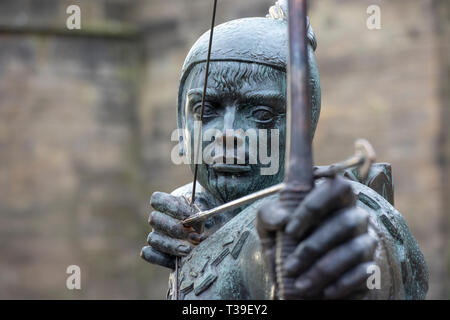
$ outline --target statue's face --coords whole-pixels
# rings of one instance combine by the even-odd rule
[[[285,72],[266,66],[256,64],[239,62],[211,62],[202,126],[202,134],[213,133],[215,138],[203,136],[201,153],[210,159],[204,158],[202,163],[198,166],[198,182],[224,203],[283,181],[284,172],[284,162],[286,131],[286,76]],[[198,137],[195,122],[200,121],[201,107],[205,70],[205,63],[195,65],[186,79],[183,94],[183,116],[185,129],[191,143],[186,142],[184,147],[191,160],[191,168],[194,169],[194,142]]]

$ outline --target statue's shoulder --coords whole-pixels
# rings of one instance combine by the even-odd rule
[[[365,178],[360,176],[358,172],[358,168],[350,168],[343,171],[341,175],[348,179],[362,184],[370,188],[375,191],[388,201],[390,204],[394,205],[394,187],[392,175],[392,169],[390,163],[374,163],[371,167],[368,174]],[[321,169],[325,169],[331,166],[318,166],[315,168]]]
[[[392,174],[392,166],[388,163],[376,163],[371,166],[367,177],[362,178],[358,173],[358,168],[351,168],[344,171],[343,176],[351,180],[358,182],[370,188],[376,192],[389,202],[392,205],[394,205],[394,186]]]
[[[362,208],[370,213],[370,224],[376,232],[378,237],[382,240],[384,249],[388,252],[388,263],[391,267],[391,272],[395,273],[396,284],[392,286],[394,291],[399,291],[399,293],[392,292],[392,297],[397,297],[402,296],[407,299],[424,299],[428,288],[428,273],[424,257],[403,216],[393,205],[393,186],[390,165],[386,164],[376,164],[372,169],[367,179],[362,180],[358,179],[357,172],[348,171],[343,174],[349,179],[354,193],[357,199],[357,206]]]

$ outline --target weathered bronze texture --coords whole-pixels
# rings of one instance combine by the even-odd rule
[[[292,132],[299,130],[291,140],[291,154],[300,158],[304,163],[296,167],[296,162],[290,162],[286,182],[298,181],[293,188],[297,193],[278,193],[211,216],[205,220],[205,230],[201,233],[183,223],[193,212],[191,204],[186,200],[192,197],[192,183],[181,187],[169,194],[160,192],[153,194],[151,204],[155,210],[148,219],[153,230],[148,239],[149,245],[142,250],[142,258],[153,263],[174,269],[176,257],[181,257],[178,273],[170,275],[168,299],[270,299],[274,298],[319,299],[424,299],[428,286],[428,276],[424,257],[401,215],[393,206],[393,188],[390,165],[386,164],[374,164],[365,173],[346,166],[362,162],[361,158],[354,158],[333,167],[319,167],[313,171],[310,144],[318,120],[320,108],[320,81],[314,53],[317,44],[313,31],[305,18],[298,21],[296,37],[299,43],[308,43],[293,53],[302,55],[303,67],[310,74],[292,78],[299,83],[290,90],[296,92],[292,98],[294,104],[298,102],[311,111],[311,116],[297,115],[293,121],[299,121]],[[270,11],[269,18],[248,18],[231,21],[215,27],[204,106],[203,128],[220,130],[277,129],[280,133],[280,168],[274,175],[259,175],[262,163],[245,165],[246,170],[218,170],[206,163],[199,164],[195,203],[199,210],[207,211],[269,187],[277,189],[284,179],[284,152],[286,148],[286,123],[288,47],[287,1],[279,1]],[[210,33],[207,32],[194,44],[185,61],[182,71],[178,100],[178,127],[193,137],[195,120],[202,118],[198,111],[202,98]],[[368,269],[374,266],[380,270],[380,288],[367,287]],[[284,257],[278,257],[278,269],[284,277],[276,277],[276,263],[283,241],[277,241],[276,235],[289,237],[290,245]],[[180,151],[193,157],[193,143],[180,138]],[[319,179],[312,186],[314,174],[335,177]],[[222,136],[244,143],[238,134]],[[294,1],[290,4],[305,5],[302,1]],[[304,139],[299,144],[294,141],[299,137]],[[296,199],[286,206],[286,199]],[[203,148],[210,144],[203,141]]]

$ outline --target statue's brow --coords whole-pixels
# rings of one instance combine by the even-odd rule
[[[202,97],[203,93],[203,89],[199,88],[194,88],[196,89],[191,89],[187,92],[187,96],[190,98],[193,96],[198,96]],[[215,97],[217,96],[217,92],[215,90],[207,88],[206,92],[206,96],[210,96]]]
[[[247,101],[256,103],[259,101],[285,101],[285,96],[278,91],[266,90],[261,91],[254,91],[243,94],[242,98]],[[203,89],[198,88],[192,89],[188,91],[187,95],[190,99],[193,96],[199,96],[201,97],[203,93]],[[212,97],[216,97],[220,95],[217,91],[213,89],[207,88],[206,95]]]
[[[249,101],[257,103],[259,101],[280,101],[284,102],[285,100],[285,96],[279,92],[277,91],[268,90],[264,90],[262,91],[257,91],[246,93],[244,96],[245,99]]]

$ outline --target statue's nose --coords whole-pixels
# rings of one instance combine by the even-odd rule
[[[236,107],[227,107],[224,117],[223,123],[222,138],[224,143],[233,144],[236,146],[241,146],[244,141],[242,138],[242,129],[235,127],[237,123],[236,118]]]
[[[228,107],[226,107],[223,122],[223,132],[227,131],[228,130],[232,130],[236,129],[234,128],[236,116],[236,108],[232,106]]]

